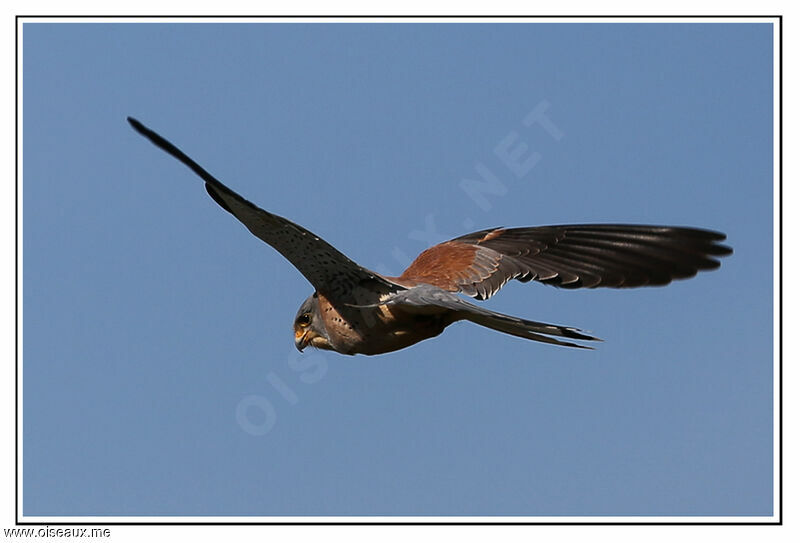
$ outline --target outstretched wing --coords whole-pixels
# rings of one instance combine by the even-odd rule
[[[719,267],[718,257],[730,254],[733,250],[719,243],[726,235],[716,232],[692,228],[662,226],[601,224],[597,225],[565,225],[506,229],[496,228],[465,235],[429,248],[418,256],[408,269],[399,277],[399,281],[427,283],[452,292],[460,291],[479,300],[493,296],[508,280],[515,279],[523,282],[535,280],[564,288],[599,287],[619,288],[666,285],[673,280],[692,277],[700,270],[709,270]]]
[[[325,241],[306,229],[286,219],[263,210],[240,196],[211,175],[174,145],[133,118],[127,117],[133,128],[157,146],[183,163],[204,180],[207,192],[219,205],[239,220],[257,237],[273,247],[295,266],[317,291],[329,298],[346,302],[351,300],[355,290],[374,290],[386,292],[396,291],[402,287],[388,281],[381,276],[358,265]]]

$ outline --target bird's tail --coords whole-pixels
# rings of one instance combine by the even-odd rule
[[[563,346],[586,349],[592,349],[592,347],[559,340],[548,336],[553,336],[592,341],[602,341],[600,339],[584,333],[579,329],[527,320],[491,311],[481,308],[480,312],[465,311],[461,313],[462,318],[491,329],[526,339]]]
[[[397,291],[375,303],[364,305],[346,304],[352,307],[367,308],[383,306],[399,307],[408,312],[420,314],[446,313],[450,322],[467,320],[488,328],[522,338],[556,345],[586,349],[592,349],[592,347],[559,340],[549,336],[591,341],[603,341],[574,328],[532,321],[492,311],[468,302],[452,293],[431,285],[419,285],[414,287]]]

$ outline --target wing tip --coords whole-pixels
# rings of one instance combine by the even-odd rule
[[[126,119],[129,124],[138,132],[141,134],[146,135],[148,134],[149,130],[146,126],[135,118],[131,116],[127,116]]]

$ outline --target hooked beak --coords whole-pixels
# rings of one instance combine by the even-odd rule
[[[299,331],[295,332],[295,345],[298,351],[302,352],[304,348],[308,345],[308,341],[307,337],[309,332],[307,331]]]

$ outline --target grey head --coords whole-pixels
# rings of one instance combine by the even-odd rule
[[[309,345],[322,349],[333,350],[320,309],[318,295],[316,291],[301,304],[301,305],[295,317],[293,325],[295,337],[295,345],[298,350],[302,352],[305,347]]]

